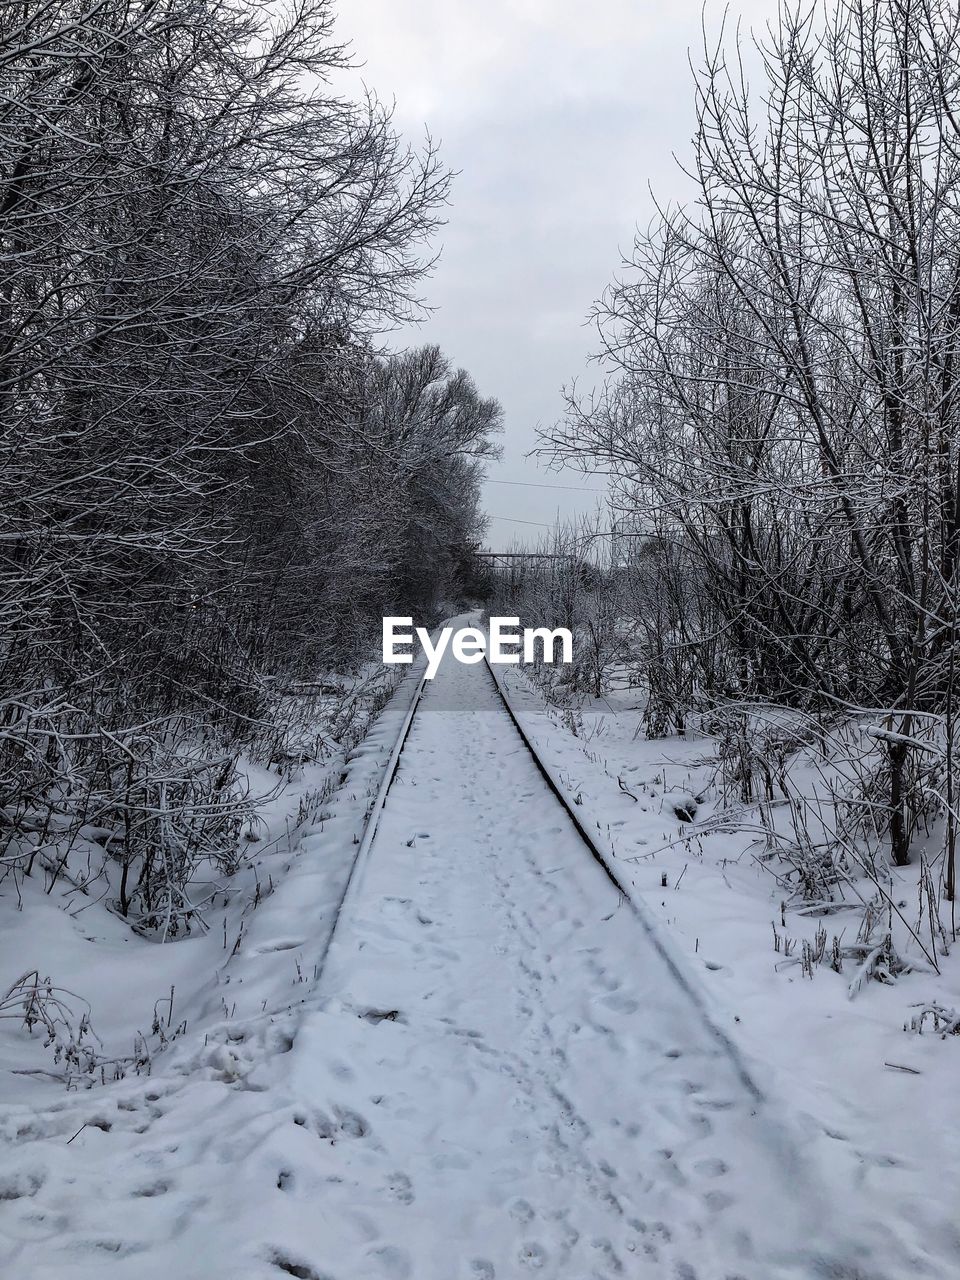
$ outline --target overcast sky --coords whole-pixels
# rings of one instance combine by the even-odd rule
[[[475,377],[482,394],[497,396],[505,408],[504,461],[491,466],[485,494],[491,548],[533,542],[558,516],[589,510],[603,497],[603,479],[552,473],[523,456],[536,446],[536,425],[554,421],[561,411],[561,387],[573,378],[595,377],[586,364],[596,340],[584,323],[591,304],[613,277],[638,225],[646,226],[653,213],[649,184],[661,199],[684,199],[687,183],[672,157],[688,158],[694,118],[688,52],[702,48],[700,0],[484,0],[341,0],[338,35],[352,41],[363,79],[383,99],[396,99],[396,126],[413,141],[429,128],[449,166],[458,170],[438,267],[424,292],[435,312],[411,340],[434,342]],[[757,27],[775,12],[775,0],[734,0],[733,10]],[[706,22],[719,30],[724,0],[706,0]],[[533,484],[594,486],[600,493],[528,486]]]

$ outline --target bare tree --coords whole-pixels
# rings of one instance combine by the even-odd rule
[[[335,37],[328,0],[233,5],[226,0],[12,0],[0,8],[0,776],[4,868],[62,867],[63,850],[82,826],[105,832],[104,877],[120,912],[164,938],[194,926],[198,915],[187,886],[199,858],[231,871],[245,802],[235,769],[237,751],[270,721],[276,679],[362,654],[375,608],[398,595],[394,579],[414,522],[435,540],[422,574],[465,554],[477,530],[477,467],[499,411],[433,353],[408,422],[398,419],[383,388],[404,367],[375,354],[376,334],[418,311],[417,287],[430,263],[428,240],[440,221],[450,182],[429,137],[418,151],[403,143],[375,97],[345,98],[329,87],[350,61]]]
[[[691,172],[698,194],[689,210],[665,210],[651,234],[638,240],[626,279],[612,288],[595,313],[611,378],[603,391],[586,403],[571,397],[566,421],[548,434],[547,447],[565,458],[596,458],[619,474],[623,508],[657,539],[661,564],[682,562],[709,610],[681,609],[683,643],[715,696],[775,698],[841,715],[860,707],[876,714],[887,800],[886,825],[893,862],[907,862],[918,816],[915,777],[927,737],[942,720],[952,680],[956,626],[960,443],[957,402],[957,362],[960,321],[957,94],[960,83],[960,19],[954,6],[931,0],[842,0],[834,9],[788,9],[757,48],[765,81],[762,94],[749,90],[738,46],[705,44],[703,69],[696,77],[698,124]],[[692,699],[679,669],[673,703]]]

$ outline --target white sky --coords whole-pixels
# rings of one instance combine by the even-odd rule
[[[414,142],[429,128],[447,165],[458,171],[438,268],[423,290],[436,312],[408,341],[438,343],[455,364],[469,369],[483,394],[496,396],[505,407],[504,461],[491,466],[484,499],[491,521],[487,542],[495,549],[534,541],[544,530],[557,517],[591,510],[602,497],[603,478],[548,472],[524,455],[536,446],[536,424],[554,422],[562,408],[560,388],[574,378],[593,379],[586,360],[596,344],[584,321],[591,305],[615,274],[638,225],[647,225],[653,212],[648,183],[662,200],[683,199],[687,184],[673,157],[689,159],[694,100],[687,51],[700,61],[702,0],[484,0],[341,0],[337,35],[352,42],[363,80],[384,100],[396,99],[395,124]],[[776,0],[733,0],[733,12],[760,28],[776,12]],[[724,0],[706,0],[704,11],[709,30],[719,31]],[[561,489],[522,487],[516,483],[596,487],[600,494]]]

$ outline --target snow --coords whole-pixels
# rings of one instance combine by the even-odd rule
[[[274,848],[273,891],[227,933],[165,946],[171,968],[159,982],[155,945],[133,940],[100,908],[71,918],[53,899],[26,902],[13,953],[3,933],[0,973],[31,965],[69,976],[116,1039],[130,1025],[129,1006],[175,978],[186,1032],[155,1056],[152,1075],[67,1094],[40,1078],[4,1075],[0,1130],[0,1270],[30,1280],[304,1277],[308,1280],[518,1280],[528,1274],[566,1280],[659,1277],[676,1280],[797,1280],[956,1275],[957,1241],[951,1223],[957,1159],[923,1120],[932,1083],[945,1136],[956,1134],[956,1106],[944,1084],[952,1043],[900,1033],[888,991],[870,990],[852,1006],[821,970],[812,983],[775,967],[758,874],[672,849],[636,864],[626,859],[676,838],[677,820],[661,810],[664,789],[699,794],[692,765],[669,766],[670,785],[662,785],[662,745],[633,741],[628,715],[608,715],[604,741],[640,802],[623,793],[595,750],[558,728],[519,672],[507,677],[526,723],[603,838],[608,829],[631,893],[658,922],[651,934],[586,850],[560,803],[549,793],[502,707],[487,668],[445,661],[424,694],[371,848],[330,939],[367,815],[418,680],[413,672],[350,762],[317,827]],[[756,1093],[703,1015],[705,1008],[747,1057]],[[9,1027],[0,1039],[5,1066],[24,1060],[25,1034]],[[655,942],[663,934],[701,1004],[690,997]],[[878,1055],[923,1071],[923,1079],[878,1065]]]
[[[869,1228],[876,1239],[889,1231],[906,1252],[891,1273],[953,1277],[960,1274],[960,1233],[953,1223],[960,1184],[960,1157],[954,1140],[960,1121],[956,1083],[958,1038],[906,1033],[903,1028],[929,1000],[960,1009],[960,976],[953,957],[941,961],[942,975],[922,971],[902,976],[893,987],[867,981],[854,1001],[848,995],[854,968],[848,961],[842,976],[821,964],[810,981],[802,976],[798,958],[802,939],[812,939],[820,919],[788,910],[782,924],[782,890],[749,853],[755,833],[716,821],[719,803],[710,743],[695,734],[652,741],[644,739],[637,689],[618,690],[580,709],[576,736],[521,671],[502,676],[510,698],[536,748],[607,850],[617,878],[668,934],[668,943],[703,989],[710,1009],[744,1054],[768,1101],[786,1116],[799,1141],[805,1138],[817,1175],[842,1213],[882,1206],[883,1229]],[[857,899],[824,920],[828,933],[856,934],[860,903]],[[904,915],[916,914],[918,866],[896,870]],[[700,798],[694,823],[676,820],[677,798]],[[791,959],[773,950],[773,929],[797,942]]]
[[[371,804],[421,672],[409,675],[358,748],[307,766],[282,790],[268,771],[248,766],[253,792],[272,795],[259,809],[259,843],[238,889],[207,934],[162,945],[139,938],[100,902],[56,889],[49,896],[36,877],[23,881],[20,901],[7,880],[0,903],[0,974],[7,983],[30,966],[76,993],[75,1008],[88,1005],[105,1054],[128,1055],[137,1029],[149,1036],[156,1001],[165,1022],[171,985],[176,989],[171,1031],[185,1019],[187,1032],[154,1056],[151,1075],[130,1075],[116,1084],[71,1092],[50,1082],[53,1055],[37,1032],[30,1037],[13,1018],[0,1023],[0,1275],[100,1275],[107,1266],[139,1275],[209,1275],[187,1251],[170,1254],[168,1238],[222,1186],[229,1167],[215,1159],[212,1174],[191,1172],[196,1150],[219,1152],[243,1126],[246,1097],[273,1089],[246,1079],[287,1047],[325,950]],[[340,780],[306,829],[296,829],[298,811]],[[217,1224],[214,1218],[203,1226],[202,1256],[217,1250]]]

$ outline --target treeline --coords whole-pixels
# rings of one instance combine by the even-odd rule
[[[29,867],[82,821],[103,830],[124,870],[123,910],[139,897],[146,923],[182,908],[175,895],[203,846],[230,848],[235,753],[270,721],[277,682],[353,665],[369,653],[381,613],[432,614],[469,579],[480,534],[479,469],[499,426],[500,410],[434,348],[385,355],[375,336],[412,315],[451,182],[431,143],[412,150],[392,129],[389,113],[372,96],[342,97],[350,59],[335,39],[328,0],[297,0],[292,6],[201,0],[10,0],[0,8],[0,848],[5,867]]]
[[[665,723],[680,722],[689,707],[769,700],[822,715],[871,714],[882,746],[880,814],[896,862],[904,862],[932,804],[944,804],[954,824],[953,756],[960,537],[960,78],[960,10],[942,0],[843,0],[836,6],[788,8],[749,52],[749,77],[739,45],[706,46],[705,64],[696,77],[697,129],[688,169],[695,191],[686,208],[664,210],[649,233],[638,238],[623,280],[611,287],[596,312],[609,379],[591,400],[570,397],[568,414],[546,443],[561,458],[614,473],[619,548],[614,569],[632,560],[655,591],[657,631],[643,646],[646,674]],[[929,771],[926,762],[946,750],[946,769]],[[951,828],[948,893],[953,897]]]

